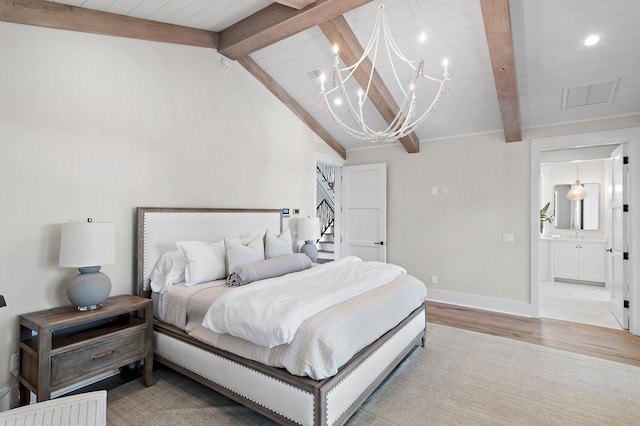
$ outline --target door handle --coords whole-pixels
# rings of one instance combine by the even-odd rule
[[[376,242],[373,244],[380,245],[384,245],[384,241],[379,241],[381,242]]]
[[[604,251],[611,253],[612,253],[613,249],[612,251],[612,248],[611,248]]]

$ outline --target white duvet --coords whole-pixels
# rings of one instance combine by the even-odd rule
[[[224,333],[239,337],[260,346],[270,348],[283,344],[290,344],[298,328],[304,320],[325,309],[389,282],[399,275],[407,273],[401,266],[377,262],[364,262],[354,256],[345,258],[303,271],[275,278],[264,280],[228,291],[211,305],[202,322],[203,326],[217,333]]]

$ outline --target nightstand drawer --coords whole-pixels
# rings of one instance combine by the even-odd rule
[[[89,376],[98,371],[122,366],[129,359],[136,360],[145,356],[146,348],[145,328],[141,328],[136,330],[119,333],[100,341],[57,354],[51,357],[51,376],[50,380],[52,388],[84,376]]]

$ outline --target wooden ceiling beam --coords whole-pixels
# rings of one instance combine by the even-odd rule
[[[371,74],[373,72],[372,80],[368,95],[369,99],[387,123],[391,124],[400,109],[391,93],[367,57],[354,72],[354,77],[362,88],[366,88]],[[338,53],[345,65],[352,66],[361,58],[364,52],[363,48],[344,17],[341,16],[318,25],[331,44],[337,44],[339,48]],[[408,153],[418,153],[420,149],[419,141],[414,132],[400,139],[400,141]]]
[[[518,92],[512,34],[508,0],[480,0],[485,30],[491,61],[506,142],[522,141],[522,134]]]
[[[341,158],[346,159],[346,149],[334,138],[288,93],[263,69],[252,59],[248,56],[236,59],[240,64],[259,81],[299,118],[306,124],[337,153],[339,154]]]
[[[295,9],[301,9],[314,3],[315,3],[316,0],[273,0],[274,3],[278,3]]]
[[[218,33],[131,17],[41,0],[0,0],[0,21],[91,33],[145,40],[218,49]]]
[[[373,0],[318,0],[303,9],[297,10],[280,4],[274,3],[233,25],[219,32],[219,53],[235,60],[317,25],[330,19],[335,18]]]

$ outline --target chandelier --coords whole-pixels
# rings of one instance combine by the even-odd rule
[[[341,128],[354,137],[372,142],[391,142],[403,137],[415,131],[431,112],[447,90],[450,82],[447,58],[443,60],[444,73],[441,79],[429,76],[424,71],[424,60],[421,56],[416,60],[408,60],[397,46],[390,32],[385,12],[384,4],[380,1],[372,35],[359,60],[353,65],[343,68],[339,67],[338,46],[334,45],[335,60],[333,68],[333,89],[325,90],[326,75],[320,75],[321,83],[320,99],[322,105]],[[398,112],[387,128],[380,130],[374,130],[366,123],[363,110],[372,82],[379,50],[379,44],[383,42],[386,55],[388,57],[395,80],[404,96],[404,100]],[[368,57],[372,52],[371,65],[371,70],[365,90],[358,90],[358,99],[355,107],[344,85],[354,74],[356,70]],[[423,80],[440,85],[434,99],[426,110],[417,115],[417,100],[416,91],[418,83]],[[335,91],[339,91],[342,98],[339,103],[345,105],[356,126],[351,126],[343,122],[332,109],[328,96]],[[400,64],[404,63],[410,67],[412,75],[405,87],[400,81],[392,54]],[[422,34],[420,38],[421,43],[426,40],[426,35]]]

